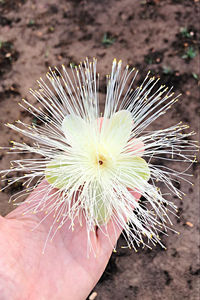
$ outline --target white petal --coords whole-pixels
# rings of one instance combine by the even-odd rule
[[[70,156],[63,154],[64,155],[59,155],[57,156],[49,162],[47,163],[45,171],[44,170],[46,180],[54,187],[60,189],[66,190],[72,187],[76,184],[78,188],[80,186],[85,182],[85,177],[80,167],[79,167],[81,164],[81,160],[79,163]]]
[[[102,124],[101,133],[101,137],[103,142],[106,146],[108,150],[111,155],[116,155],[123,151],[127,143],[130,138],[132,127],[132,117],[130,112],[126,110],[121,110],[113,115],[109,120],[106,120],[106,122]]]
[[[144,141],[142,141],[138,138],[134,138],[130,140],[127,145],[125,153],[126,152],[130,154],[130,156],[141,156],[139,157],[143,156],[145,150],[145,146],[143,142]]]
[[[65,157],[61,155],[58,156],[47,164],[45,171],[45,177],[48,182],[54,187],[60,189],[65,187],[66,186],[67,186],[69,180],[69,176],[68,174],[67,176],[65,171],[69,164],[69,162],[67,162]]]
[[[107,200],[100,185],[97,184],[95,192],[95,198],[93,203],[94,215],[94,219],[95,219],[97,224],[96,225],[100,226],[107,223],[108,222],[110,218],[112,213],[111,209],[108,209],[108,204],[105,203],[106,199]]]
[[[92,130],[90,130],[91,127],[85,120],[78,116],[74,115],[69,115],[64,118],[64,119],[62,123],[62,129],[66,137],[68,143],[72,146],[80,149],[80,151],[82,147],[86,147],[88,145],[89,139],[89,137],[91,141],[91,136]]]
[[[136,157],[132,157],[125,159],[124,158],[121,162],[121,166],[122,164],[121,170],[120,181],[128,188],[133,188],[131,189],[138,188],[138,189],[150,179],[150,169],[146,161],[140,157],[138,156],[134,156]]]

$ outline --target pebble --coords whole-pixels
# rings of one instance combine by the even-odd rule
[[[97,292],[93,292],[89,297],[89,300],[94,300],[97,296]]]
[[[194,226],[191,222],[187,221],[186,224],[187,225],[192,228]]]

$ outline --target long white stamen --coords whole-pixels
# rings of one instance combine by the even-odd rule
[[[177,100],[178,96],[174,97],[171,89],[158,85],[159,78],[149,77],[149,71],[141,85],[134,90],[133,85],[138,72],[134,69],[129,70],[128,65],[123,72],[121,61],[113,61],[111,74],[107,76],[107,92],[105,102],[103,118],[100,109],[98,92],[99,88],[99,75],[96,70],[96,58],[91,62],[87,59],[77,67],[71,67],[71,76],[63,65],[62,70],[50,68],[47,74],[48,84],[41,78],[38,82],[39,86],[39,91],[29,90],[41,107],[37,107],[25,100],[19,104],[43,125],[35,124],[29,125],[19,120],[15,124],[7,124],[8,127],[30,138],[34,142],[31,146],[25,143],[15,142],[9,153],[33,153],[39,157],[12,160],[10,169],[0,172],[4,180],[10,180],[4,189],[14,183],[21,182],[26,186],[25,191],[29,194],[43,179],[47,180],[43,187],[29,196],[29,203],[24,203],[24,214],[36,213],[43,211],[45,215],[37,226],[47,218],[52,217],[52,222],[44,249],[48,240],[52,240],[58,229],[64,226],[73,230],[76,220],[82,227],[83,217],[86,221],[89,250],[94,251],[90,242],[90,233],[94,231],[94,227],[98,226],[111,242],[107,229],[107,223],[113,226],[113,230],[116,235],[117,228],[124,229],[123,233],[129,247],[135,248],[141,244],[149,247],[150,240],[154,245],[158,243],[164,247],[159,237],[159,233],[169,229],[168,224],[172,225],[168,212],[175,214],[176,206],[173,202],[168,200],[174,194],[180,198],[184,194],[173,185],[181,180],[189,182],[186,176],[190,175],[186,173],[195,159],[193,153],[197,147],[195,141],[187,139],[195,133],[184,131],[189,127],[180,123],[173,126],[155,131],[150,131],[148,126],[170,108]],[[187,167],[182,171],[173,170],[170,166],[170,161],[179,161],[188,163]],[[22,190],[9,199],[19,205],[19,199],[25,195]],[[164,183],[169,192],[164,194],[156,187],[157,182]],[[141,194],[146,200],[142,202],[135,198],[130,190]],[[12,173],[20,172],[20,174],[9,178]]]

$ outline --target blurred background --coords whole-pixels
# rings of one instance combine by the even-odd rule
[[[76,0],[72,1],[40,0],[0,0],[0,146],[10,146],[10,140],[23,141],[23,137],[5,127],[4,123],[11,122],[20,119],[28,123],[37,122],[34,118],[17,105],[21,98],[27,98],[37,106],[36,100],[29,95],[29,87],[37,88],[36,81],[40,76],[44,77],[50,66],[59,66],[64,63],[67,68],[71,62],[73,67],[86,57],[92,58],[94,55],[98,60],[98,70],[101,75],[101,82],[100,91],[102,103],[105,99],[105,75],[110,72],[113,58],[122,59],[124,66],[128,64],[140,70],[136,83],[142,79],[149,70],[156,76],[161,76],[161,82],[169,86],[173,86],[176,94],[182,93],[180,101],[175,104],[169,112],[154,123],[150,129],[160,129],[182,121],[190,126],[194,131],[198,132],[200,108],[199,89],[200,82],[198,49],[200,42],[199,17],[198,13],[200,6],[199,0],[125,0],[121,1],[113,0]],[[199,257],[199,183],[198,179],[199,162],[191,167],[190,172],[194,175],[192,179],[194,186],[180,182],[178,186],[186,195],[183,200],[173,198],[178,208],[178,218],[171,216],[175,229],[180,232],[180,237],[170,231],[168,237],[162,235],[162,241],[167,247],[166,252],[159,245],[152,250],[140,248],[136,254],[133,250],[119,248],[123,238],[119,240],[118,251],[113,254],[107,267],[102,277],[88,299],[105,300],[114,299],[165,300],[200,299],[198,280],[200,274]],[[13,209],[12,204],[8,204],[9,197],[14,193],[23,189],[21,182],[0,193],[0,212],[3,216]],[[9,155],[5,156],[5,151],[1,151],[0,156],[1,170],[9,167]],[[1,188],[6,184],[1,181]]]

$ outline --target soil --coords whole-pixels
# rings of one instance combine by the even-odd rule
[[[136,67],[140,70],[138,81],[142,80],[149,69],[157,76],[160,75],[162,83],[173,86],[176,94],[182,93],[180,101],[175,104],[169,112],[151,126],[151,129],[159,129],[181,121],[186,122],[194,131],[198,132],[200,108],[199,103],[199,59],[198,50],[200,42],[199,17],[199,0],[143,0],[139,1],[129,0],[120,1],[114,0],[78,0],[70,1],[62,0],[58,1],[54,0],[0,0],[0,128],[1,132],[0,145],[10,147],[10,140],[23,140],[23,138],[3,125],[21,118],[25,122],[30,123],[35,120],[17,104],[23,98],[32,99],[28,92],[30,87],[36,87],[36,81],[40,76],[44,77],[49,66],[65,64],[68,68],[70,63],[77,64],[86,57],[90,58],[94,56],[98,59],[98,71],[104,76],[110,71],[113,58],[122,59],[124,63]],[[96,300],[120,299],[159,300],[195,300],[200,299],[198,281],[200,273],[199,254],[199,183],[198,179],[200,163],[196,163],[190,171],[193,175],[192,181],[194,186],[180,182],[180,189],[187,194],[182,201],[174,197],[174,201],[179,207],[178,218],[171,216],[175,229],[180,232],[180,237],[170,231],[168,236],[162,236],[162,242],[168,247],[165,252],[159,245],[151,249],[139,249],[137,253],[132,250],[120,248],[124,238],[120,238],[117,253],[113,253],[109,263],[101,279],[94,289],[97,293]],[[9,197],[15,192],[22,189],[22,184],[18,184],[1,193],[0,212],[3,216],[13,209],[12,204],[8,204]],[[9,168],[9,157],[4,151],[0,152],[1,169]],[[100,92],[103,100],[105,95],[105,81],[102,75]],[[174,167],[180,167],[175,162]],[[2,181],[1,187],[5,186]]]

